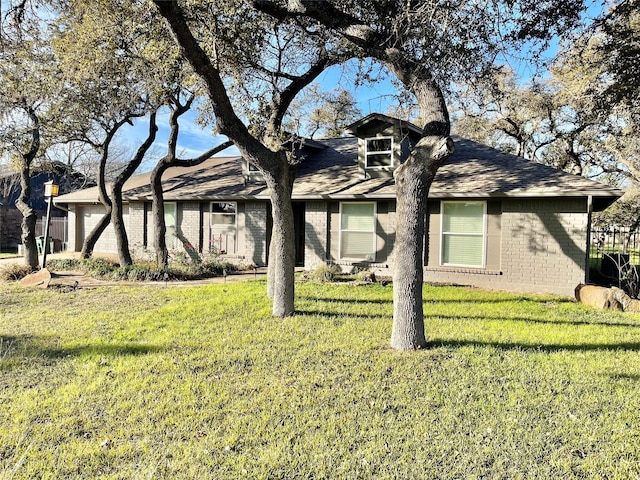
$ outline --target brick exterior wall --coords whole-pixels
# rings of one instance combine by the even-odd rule
[[[179,250],[183,250],[191,253],[200,251],[200,231],[201,227],[200,214],[200,202],[187,202],[181,203],[179,202],[177,208],[177,221],[178,227],[176,231],[177,241],[176,246]]]
[[[145,212],[144,203],[140,202],[134,202],[129,204],[129,216],[130,220],[127,232],[129,244],[132,250],[142,248],[144,245],[145,229]]]
[[[500,216],[500,234],[489,235],[488,242],[500,242],[488,244],[487,249],[499,253],[498,261],[485,270],[468,268],[440,267],[432,260],[438,256],[437,250],[430,255],[430,263],[425,270],[425,281],[454,283],[503,290],[539,293],[553,293],[572,296],[577,285],[585,280],[585,271],[588,216],[586,212],[586,199],[548,200],[506,200],[502,202],[502,212]],[[430,249],[438,248],[439,225],[430,225]]]
[[[239,254],[244,255],[246,263],[252,263],[255,265],[262,266],[266,265],[267,259],[266,245],[267,231],[267,212],[268,204],[265,202],[246,202],[244,208],[244,225],[243,234],[244,240],[239,247]]]
[[[82,222],[81,231],[77,232],[80,236],[80,241],[76,244],[76,248],[80,251],[84,239],[96,225],[105,212],[105,208],[101,205],[86,205],[78,208],[77,212],[79,221]],[[104,231],[97,242],[94,249],[94,253],[108,253],[110,254],[117,253],[117,245],[114,230],[112,224],[109,224]],[[129,214],[129,204],[124,204],[123,209],[124,224],[128,234],[130,229]]]
[[[585,271],[588,218],[585,199],[506,199],[488,202],[487,269],[439,267],[439,201],[430,201],[429,238],[429,260],[425,270],[424,281],[443,282],[514,291],[548,293],[572,295],[575,286],[585,280]],[[312,269],[328,260],[340,262],[337,258],[339,202],[311,201],[305,205],[305,268]],[[237,250],[235,259],[261,266],[266,265],[267,255],[268,202],[238,202],[237,219]],[[201,221],[201,207],[199,202],[178,203],[178,246],[186,250],[187,245],[195,252],[208,249],[208,220]],[[384,200],[385,207],[379,209],[378,229],[379,257],[370,269],[380,275],[392,275],[394,252],[390,250],[395,237],[396,219],[395,202]],[[81,248],[84,231],[88,232],[98,218],[100,207],[86,206],[69,213],[69,250],[77,251]],[[142,245],[144,237],[144,207],[142,203],[131,203],[125,216],[130,243]],[[115,253],[115,240],[110,226],[96,246],[96,253]],[[152,245],[153,225],[149,208],[146,225],[148,243]],[[200,245],[200,228],[205,228],[203,233],[204,245]],[[342,268],[350,270],[348,261]]]
[[[505,273],[504,281],[524,291],[546,291],[572,295],[576,286],[585,280],[585,270],[587,235],[587,213],[576,211],[568,201],[554,203],[550,202],[523,201],[506,203],[503,212],[503,243],[502,268]]]
[[[309,270],[316,268],[317,266],[326,262],[327,258],[327,247],[328,223],[327,202],[307,202],[305,208],[305,249],[304,256],[305,262],[304,267]]]

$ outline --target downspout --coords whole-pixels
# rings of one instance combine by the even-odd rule
[[[589,283],[590,279],[589,272],[590,274],[590,269],[591,231],[592,224],[593,202],[593,196],[588,194],[587,201],[587,233],[586,244],[585,267],[585,284]]]

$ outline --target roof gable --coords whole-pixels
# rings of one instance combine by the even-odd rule
[[[410,122],[401,120],[393,117],[377,113],[372,113],[346,127],[346,131],[358,137],[358,133],[364,130],[368,130],[380,128],[384,129],[385,128],[392,125],[399,125],[402,129],[406,129],[415,134],[422,135],[422,129]]]

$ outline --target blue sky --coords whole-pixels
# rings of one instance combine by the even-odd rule
[[[180,132],[178,144],[178,152],[181,158],[192,158],[225,141],[227,137],[213,134],[211,125],[202,128],[196,121],[197,112],[195,108],[180,117]],[[363,116],[373,112],[385,113],[391,100],[389,94],[394,90],[390,78],[381,78],[380,82],[368,87],[357,87],[352,93]],[[143,172],[149,171],[155,166],[155,161],[166,153],[167,143],[169,132],[169,109],[163,109],[157,116],[158,132],[153,146],[139,170]],[[148,116],[146,118],[136,121],[133,127],[126,126],[122,128],[116,140],[134,151],[143,142],[148,133]],[[334,68],[322,74],[318,80],[323,85],[329,85],[330,89],[335,88],[340,80],[340,73],[339,68]],[[240,154],[236,147],[232,146],[219,154],[219,156],[231,156]]]

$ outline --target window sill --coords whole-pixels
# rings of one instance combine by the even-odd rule
[[[381,268],[388,268],[387,264],[380,263],[370,260],[355,260],[341,259],[336,261],[327,261],[329,263],[341,266],[360,266],[365,265],[370,267]]]
[[[445,266],[439,267],[425,267],[424,271],[434,272],[453,273],[464,274],[487,275],[491,275],[498,276],[503,275],[503,272],[499,270],[489,270],[482,268],[465,267]]]

